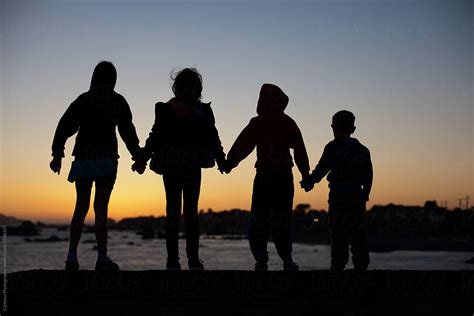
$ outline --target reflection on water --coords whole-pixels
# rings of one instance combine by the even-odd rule
[[[166,252],[164,240],[160,239],[144,240],[133,232],[110,231],[109,256],[120,265],[122,270],[160,270],[165,268]],[[369,269],[415,270],[474,270],[474,265],[463,262],[472,257],[473,253],[461,252],[453,252],[395,251],[386,253],[371,253],[371,264]],[[68,241],[50,242],[26,242],[23,237],[15,236],[7,236],[7,252],[8,272],[36,269],[63,269],[68,247]],[[205,263],[206,269],[213,270],[252,270],[254,262],[246,240],[223,240],[219,238],[213,239],[202,237],[201,242],[200,254]],[[320,245],[294,244],[294,259],[300,266],[301,270],[329,269],[330,246]],[[95,237],[93,233],[84,233],[79,246],[79,260],[82,269],[94,269],[96,257],[95,244]],[[282,265],[271,242],[269,245],[270,259],[269,266],[270,270],[282,270]],[[41,238],[46,238],[52,235],[56,235],[61,238],[67,238],[69,232],[49,228],[43,229]],[[186,269],[185,245],[184,240],[180,240],[180,252],[182,256],[181,265]],[[350,263],[347,268],[353,268]]]

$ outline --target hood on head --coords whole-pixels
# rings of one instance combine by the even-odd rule
[[[272,84],[266,83],[262,85],[257,106],[257,115],[272,115],[279,114],[283,113],[288,104],[289,100],[288,96],[277,86]]]
[[[117,75],[116,69],[112,63],[107,61],[103,61],[98,63],[95,68],[92,76],[90,88],[92,89],[100,87],[109,87],[114,89],[116,83]]]

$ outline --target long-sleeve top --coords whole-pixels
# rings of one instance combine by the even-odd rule
[[[368,199],[371,190],[373,178],[373,171],[370,154],[370,151],[355,138],[350,138],[346,139],[336,139],[328,143],[325,147],[322,156],[311,175],[314,182],[319,183],[326,175],[331,191],[362,190]]]
[[[174,98],[165,103],[161,102],[156,103],[155,108],[155,121],[143,150],[143,158],[147,160],[157,153],[159,154],[160,163],[164,166],[175,164],[197,164],[203,166],[212,166],[214,161],[220,162],[224,160],[225,156],[215,123],[215,118],[210,103],[197,102],[193,104],[187,104],[175,98]]]
[[[278,86],[271,84],[263,84],[261,88],[257,108],[258,115],[250,120],[249,124],[245,127],[236,140],[228,154],[228,163],[231,168],[235,167],[252,152],[255,147],[257,148],[257,160],[255,166],[257,170],[272,168],[292,168],[294,164],[290,153],[290,149],[294,149],[294,159],[299,170],[303,176],[307,175],[310,168],[307,154],[301,132],[294,120],[284,113],[284,111],[288,104],[289,98]]]
[[[236,166],[252,152],[256,146],[257,150],[257,160],[255,166],[256,170],[270,168],[292,168],[294,164],[290,153],[290,149],[294,149],[294,159],[299,170],[303,175],[307,174],[310,168],[307,154],[302,135],[295,121],[287,115],[282,113],[282,115],[268,117],[262,116],[258,116],[251,119],[249,123],[240,134],[233,145],[228,154],[228,163],[232,168]]]
[[[119,133],[125,143],[128,150],[134,159],[138,157],[140,153],[139,140],[136,133],[136,130],[132,122],[132,115],[129,105],[123,96],[115,92],[112,88],[99,87],[90,90],[82,94],[74,101],[70,105],[60,120],[55,133],[52,146],[52,156],[57,157],[64,157],[64,147],[67,139],[77,133],[75,144],[72,155],[78,158],[119,158],[116,131],[117,126]]]

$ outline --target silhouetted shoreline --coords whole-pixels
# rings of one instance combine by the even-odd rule
[[[8,274],[7,309],[10,314],[86,315],[92,311],[102,314],[139,315],[151,313],[155,315],[187,315],[191,314],[214,315],[223,315],[223,311],[232,315],[343,315],[448,315],[454,312],[458,315],[471,315],[474,310],[474,271],[395,271],[371,270],[361,273],[350,270],[338,273],[325,270],[292,272],[273,271],[264,273],[249,271],[184,271],[178,272],[156,271],[124,271],[105,273],[97,273],[93,271],[80,271],[72,274],[55,270],[32,270]]]
[[[408,206],[389,204],[384,206],[376,205],[367,212],[366,221],[370,252],[385,252],[398,250],[439,251],[459,251],[474,252],[474,209],[464,210],[459,209],[449,210],[439,206],[433,201],[427,201],[424,206]],[[224,236],[235,239],[246,239],[250,212],[246,210],[234,209],[216,212],[212,210],[199,211],[199,220],[202,237]],[[323,210],[313,210],[309,204],[297,204],[293,212],[293,240],[297,243],[319,244],[330,245],[328,214]],[[141,235],[143,239],[164,238],[165,222],[165,216],[142,216],[131,218],[125,218],[119,221],[109,220],[109,230],[133,231]],[[59,230],[68,230],[68,225],[49,225],[39,222],[36,225],[29,221],[21,221],[15,218],[2,215],[0,220],[15,226],[8,226],[8,235],[33,236],[38,235],[38,230],[44,227],[54,227]],[[85,225],[85,232],[94,232],[94,225]],[[184,231],[180,231],[180,238],[184,238]],[[56,242],[56,237],[50,240]]]

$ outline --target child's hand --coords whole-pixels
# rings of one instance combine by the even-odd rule
[[[147,164],[144,160],[138,159],[140,160],[135,161],[132,166],[132,170],[140,174],[143,174],[146,168]]]
[[[63,158],[58,157],[54,157],[50,163],[50,167],[53,172],[58,174],[58,175],[60,174],[61,164],[61,159]]]
[[[301,188],[305,190],[305,192],[309,192],[314,188],[314,184],[303,183],[299,182],[301,183]]]
[[[311,191],[314,187],[314,183],[310,177],[311,176],[305,176],[300,182],[301,188],[305,190],[305,192],[307,192]]]
[[[227,174],[231,174],[229,173],[231,172],[233,168],[229,166],[226,166],[226,169],[223,171]]]
[[[217,161],[218,166],[218,170],[222,173],[221,174],[227,173],[226,174],[230,173],[231,169],[227,161],[227,160],[224,159],[222,160]]]

